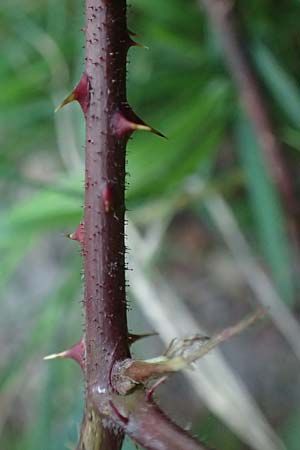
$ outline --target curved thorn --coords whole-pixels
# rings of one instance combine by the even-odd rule
[[[162,134],[162,133],[155,129],[145,124],[140,124],[132,123],[132,126],[133,130],[141,130],[148,131],[161,137],[167,139],[165,135]]]
[[[155,332],[152,333],[142,334],[141,335],[129,333],[128,335],[128,339],[129,345],[131,345],[140,340],[145,338],[155,336],[159,334]]]
[[[153,133],[161,137],[166,138],[162,133],[148,125],[143,121],[128,107],[122,111],[118,111],[114,113],[113,120],[113,126],[117,135],[117,136],[121,136],[132,133],[133,131],[140,130],[148,131]]]
[[[84,368],[85,354],[85,344],[83,340],[79,341],[79,342],[69,349],[65,351],[59,353],[55,353],[47,356],[42,359],[46,360],[63,359],[68,358],[72,359],[78,363],[82,369]]]
[[[83,245],[84,239],[84,224],[85,223],[81,222],[80,223],[76,229],[75,232],[71,233],[65,234],[66,237],[72,240],[74,240],[78,242],[82,245]]]
[[[48,360],[61,359],[68,358],[68,351],[63,351],[63,352],[51,354],[44,357],[43,356],[43,360]]]
[[[54,112],[56,113],[66,105],[76,100],[76,99],[75,95],[74,90],[70,95],[65,98],[61,104],[56,107]]]
[[[73,101],[78,101],[84,113],[85,114],[86,114],[88,109],[89,103],[89,90],[90,86],[88,77],[86,73],[83,73],[83,74],[80,81],[73,91],[72,91],[70,95],[66,97],[62,103],[55,109],[55,113],[56,112],[65,106]]]

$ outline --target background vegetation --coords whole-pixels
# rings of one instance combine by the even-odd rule
[[[136,39],[150,48],[130,50],[128,73],[128,97],[135,110],[148,122],[168,136],[168,141],[141,132],[129,143],[127,192],[129,248],[129,320],[133,332],[157,331],[166,342],[173,336],[190,334],[192,325],[211,333],[235,322],[260,303],[270,306],[270,319],[222,347],[223,357],[217,352],[207,357],[209,368],[200,365],[199,382],[193,378],[192,385],[182,376],[176,376],[160,390],[161,403],[179,423],[190,428],[209,444],[223,450],[280,449],[283,441],[287,450],[298,450],[299,440],[299,381],[300,335],[296,319],[299,314],[299,260],[287,233],[286,221],[276,188],[268,176],[255,135],[240,109],[234,87],[224,66],[218,42],[197,2],[182,0],[162,1],[132,0],[129,10],[131,28],[141,36]],[[83,191],[84,125],[78,105],[73,105],[54,115],[54,109],[78,81],[84,68],[83,45],[84,6],[81,0],[29,0],[25,2],[11,1],[0,3],[0,33],[1,49],[0,72],[0,184],[1,188],[0,231],[1,268],[0,273],[1,310],[0,321],[0,440],[2,450],[56,450],[76,441],[83,394],[80,370],[68,361],[48,363],[42,361],[43,356],[69,347],[80,338],[82,283],[79,249],[62,235],[74,230],[82,215]],[[299,83],[300,67],[299,1],[254,1],[239,3],[256,68],[262,80],[295,185],[299,179],[300,99]],[[157,337],[133,347],[136,355],[154,355],[165,346]]]

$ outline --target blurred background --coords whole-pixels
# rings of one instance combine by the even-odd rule
[[[269,176],[256,135],[240,107],[235,88],[226,69],[218,41],[198,3],[194,1],[130,0],[129,27],[141,36],[135,38],[150,49],[130,49],[128,71],[128,99],[135,110],[147,122],[168,136],[167,141],[144,132],[136,133],[128,147],[128,235],[129,322],[132,333],[155,332],[159,334],[134,345],[133,352],[138,358],[159,355],[173,337],[190,335],[196,332],[210,335],[236,322],[259,305],[269,306],[269,317],[208,355],[194,371],[174,376],[158,391],[159,403],[177,422],[211,446],[224,450],[300,450],[300,395],[299,364],[300,356],[299,299],[299,262],[295,244],[288,233],[287,221],[277,188]],[[1,292],[0,339],[0,444],[1,450],[56,450],[74,446],[77,441],[83,402],[83,384],[79,368],[71,361],[43,362],[43,356],[66,349],[79,340],[82,333],[82,264],[78,246],[63,235],[73,231],[82,217],[83,193],[84,123],[78,104],[73,104],[54,115],[54,109],[77,83],[84,69],[83,45],[84,7],[82,0],[11,0],[0,4],[0,33],[1,49],[0,72],[0,170],[1,202],[0,210]],[[262,82],[292,180],[297,191],[299,182],[300,103],[300,35],[299,28],[300,6],[298,1],[253,0],[238,3],[254,64]],[[126,442],[124,448],[133,449],[133,444]]]

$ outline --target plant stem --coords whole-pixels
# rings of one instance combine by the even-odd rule
[[[79,101],[86,118],[86,163],[84,221],[70,237],[81,243],[84,260],[85,286],[84,298],[85,314],[85,335],[79,346],[79,352],[76,356],[84,370],[86,386],[86,403],[80,438],[77,450],[120,450],[125,432],[149,450],[204,450],[203,446],[171,422],[145,394],[143,387],[139,386],[127,395],[119,395],[118,380],[111,381],[114,367],[129,358],[128,341],[133,339],[128,334],[126,314],[124,218],[125,212],[125,183],[126,143],[131,133],[138,129],[150,131],[162,137],[161,133],[145,124],[129,107],[126,100],[126,58],[129,47],[133,44],[126,27],[126,0],[86,0],[86,70],[79,84],[61,106],[73,100]],[[62,353],[71,355],[71,350]]]
[[[148,450],[156,450],[160,449],[171,450],[209,450],[209,448],[199,442],[175,424],[151,401],[145,401],[142,393],[134,402],[134,409],[131,411],[130,418],[125,428],[126,433],[136,442]]]
[[[125,160],[126,136],[117,136],[113,127],[112,118],[126,100],[126,62],[128,35],[126,25],[126,0],[86,0],[86,72],[89,82],[89,105],[85,114],[86,122],[86,162],[85,185],[84,234],[83,255],[84,259],[85,287],[84,299],[85,309],[85,373],[87,410],[92,410],[93,400],[96,389],[99,409],[104,412],[108,409],[110,394],[110,372],[115,361],[122,360],[129,356],[126,311],[125,272],[124,218]],[[106,449],[105,438],[99,448]],[[110,432],[112,440],[114,432]]]
[[[86,117],[86,169],[85,192],[84,237],[85,300],[86,326],[86,376],[88,392],[96,384],[105,389],[109,388],[109,374],[114,361],[128,356],[126,313],[124,224],[125,156],[126,138],[117,137],[112,126],[112,117],[126,99],[126,61],[127,47],[120,44],[127,41],[125,0],[87,0],[86,16],[87,20],[86,37],[86,70],[90,85],[90,102]]]

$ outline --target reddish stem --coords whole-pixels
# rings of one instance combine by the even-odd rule
[[[85,369],[86,391],[86,411],[84,424],[92,417],[95,392],[97,396],[97,405],[100,410],[106,412],[109,408],[111,388],[110,381],[111,366],[116,362],[129,356],[126,312],[124,223],[125,149],[127,140],[127,136],[117,136],[112,125],[112,117],[126,100],[126,60],[129,38],[126,26],[126,0],[86,0],[86,73],[89,83],[89,104],[85,112],[86,126],[86,164],[85,187],[84,236],[83,250],[85,278],[84,302],[85,306],[85,332],[86,352]],[[121,445],[123,439],[115,438],[115,431],[109,427],[98,432],[103,435],[98,444],[100,449],[113,448],[117,450]],[[107,207],[108,188],[111,205]],[[89,434],[83,428],[82,433]],[[97,422],[98,428],[103,426]]]
[[[126,137],[117,137],[111,125],[111,118],[115,112],[126,99],[126,62],[127,46],[123,44],[129,39],[126,27],[126,0],[86,0],[86,71],[90,85],[90,97],[88,110],[86,114],[86,167],[84,231],[85,303],[86,325],[86,379],[88,393],[96,385],[105,390],[109,389],[110,383],[109,376],[112,364],[117,360],[122,360],[128,356],[126,313],[125,278],[124,212],[125,158]],[[110,187],[113,206],[108,210],[105,206],[108,185]]]
[[[203,447],[167,419],[153,403],[144,403],[145,393],[138,389],[133,395],[123,396],[114,391],[111,380],[114,365],[127,359],[129,355],[126,312],[124,231],[125,153],[128,138],[134,129],[145,129],[161,134],[143,123],[131,110],[126,102],[126,58],[128,49],[132,44],[126,25],[126,0],[86,0],[86,69],[80,86],[88,86],[89,91],[80,88],[80,104],[82,104],[86,122],[86,162],[84,227],[82,251],[84,259],[85,283],[84,303],[85,307],[85,359],[84,370],[86,385],[86,403],[78,450],[120,450],[125,432],[148,449],[203,450]],[[136,120],[129,128],[118,126],[125,121]]]
[[[142,394],[134,401],[134,409],[132,410],[125,428],[126,433],[136,442],[148,450],[156,450],[160,449],[169,450],[209,450],[209,448],[203,444],[200,443],[189,434],[175,424],[152,402],[148,400],[146,401]]]

